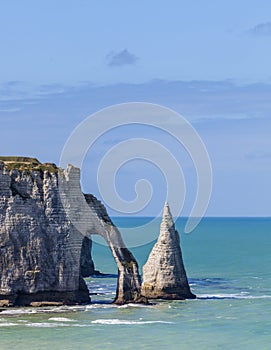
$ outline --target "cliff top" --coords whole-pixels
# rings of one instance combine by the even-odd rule
[[[14,156],[0,156],[0,162],[3,162],[9,170],[17,169],[21,171],[31,171],[35,170],[42,171],[57,172],[58,170],[57,166],[53,163],[46,163],[42,164],[40,161],[35,158],[28,157]]]

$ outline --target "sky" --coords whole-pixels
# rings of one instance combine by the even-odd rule
[[[139,1],[135,2],[119,1],[66,0],[52,1],[13,0],[8,2],[0,0],[0,153],[4,155],[25,155],[34,156],[45,162],[54,162],[58,164],[65,143],[75,128],[88,116],[102,109],[119,103],[140,102],[160,104],[176,111],[190,122],[202,139],[210,157],[213,173],[213,189],[206,216],[270,216],[271,208],[270,174],[271,170],[271,4],[269,0],[229,1]],[[167,147],[182,166],[186,183],[186,197],[182,215],[189,215],[197,193],[197,179],[193,163],[182,147],[163,133],[147,127],[127,127],[117,128],[100,137],[86,155],[82,170],[82,187],[85,192],[91,192],[101,199],[101,194],[96,179],[100,161],[108,150],[123,141],[141,137],[153,140]],[[128,201],[135,198],[135,182],[145,176],[153,185],[153,197],[148,205],[135,215],[156,215],[165,201],[167,185],[160,170],[147,162],[136,159],[127,163],[117,172],[116,185],[119,195]],[[122,215],[112,208],[108,207],[110,215]]]

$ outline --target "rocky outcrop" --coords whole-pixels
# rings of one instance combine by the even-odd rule
[[[90,238],[86,237],[84,237],[82,243],[81,253],[80,260],[80,274],[83,278],[88,277],[95,274],[95,270],[94,263],[92,259],[91,253],[92,247],[92,241]]]
[[[160,228],[160,234],[157,242],[152,250],[146,263],[143,268],[143,275],[142,294],[149,298],[173,299],[177,300],[192,299],[196,297],[190,290],[183,262],[179,236],[179,235],[175,228],[174,222],[167,202],[164,209],[162,222]]]
[[[66,170],[58,169],[54,164],[40,164],[36,159],[22,158],[6,158],[0,165],[0,305],[40,305],[85,303],[90,301],[86,285],[80,274],[82,259],[82,245],[87,242],[84,238],[90,239],[92,234],[98,234],[102,235],[110,247],[117,264],[119,272],[118,284],[115,302],[121,304],[128,302],[147,302],[140,294],[140,280],[137,263],[132,255],[125,246],[118,230],[113,224],[108,216],[104,207],[93,196],[89,197],[83,195],[80,185],[80,170],[72,166],[68,166]]]

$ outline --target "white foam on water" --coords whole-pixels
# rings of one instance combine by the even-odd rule
[[[48,321],[63,322],[76,322],[76,320],[63,317],[52,317],[48,319]]]
[[[247,295],[249,296],[245,296],[244,299],[266,299],[271,298],[271,295],[265,295],[255,296]]]
[[[86,306],[81,305],[77,306],[64,306],[40,308],[22,309],[24,308],[10,309],[2,310],[1,315],[17,315],[30,314],[49,313],[60,313],[73,311],[84,310]]]
[[[8,310],[3,310],[1,313],[1,315],[5,314],[6,315],[14,315],[29,314],[33,314],[37,313],[37,310],[35,309],[6,309]]]
[[[96,324],[115,325],[134,325],[151,324],[173,324],[173,322],[161,321],[132,321],[128,320],[112,319],[98,319],[93,321],[90,323]]]
[[[13,326],[17,326],[20,324],[16,323],[8,322],[3,322],[5,323],[0,323],[0,327],[6,327]]]
[[[136,308],[153,308],[154,305],[136,304],[138,303],[128,303],[128,304],[117,306],[119,308],[127,308],[131,307]]]
[[[262,299],[271,298],[271,295],[258,295],[260,296],[244,295],[248,293],[244,292],[240,293],[242,294],[203,294],[197,295],[197,299]]]
[[[48,328],[63,327],[67,327],[70,325],[66,323],[52,323],[44,322],[34,323],[30,322],[24,325],[28,327],[41,328]]]
[[[78,305],[70,306],[64,305],[66,306],[62,306],[50,308],[44,309],[43,312],[56,313],[66,312],[73,311],[78,311],[86,309],[84,305]]]
[[[67,327],[89,327],[92,325],[90,324],[79,324],[77,323],[75,324],[67,322],[66,323],[54,322],[41,322],[37,323],[31,323],[23,324],[28,327],[39,328],[50,328]]]
[[[90,304],[86,306],[85,305],[85,310],[92,309],[97,309],[101,308],[102,309],[117,308],[118,306],[114,304],[110,303],[106,304],[97,304],[93,303],[95,304]]]

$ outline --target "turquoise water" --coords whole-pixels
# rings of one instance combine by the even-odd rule
[[[86,306],[35,309],[31,308],[9,309],[0,312],[0,349],[166,349],[270,349],[271,337],[271,276],[270,272],[271,260],[271,219],[234,218],[236,219],[205,218],[193,233],[181,236],[182,247],[185,264],[192,290],[198,296],[198,300],[182,301],[158,301],[155,305],[145,306],[136,305],[114,306],[109,303],[114,297],[116,285],[116,269],[108,248],[94,243],[93,252],[96,268],[112,275],[105,278],[86,278],[91,292],[98,294],[92,296],[93,304]],[[140,265],[144,264],[153,243],[132,250]],[[116,224],[124,227],[136,225],[144,220],[139,218],[120,218],[115,220]],[[177,220],[177,229],[182,232],[185,220]]]

